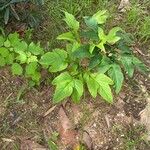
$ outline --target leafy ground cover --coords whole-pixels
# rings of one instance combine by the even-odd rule
[[[137,72],[132,79],[125,79],[123,88],[120,94],[114,98],[114,104],[109,105],[102,101],[99,101],[100,97],[97,97],[94,102],[93,99],[87,92],[83,98],[83,102],[79,105],[75,105],[69,102],[62,105],[52,106],[52,97],[54,93],[54,89],[49,85],[47,80],[42,81],[41,86],[34,88],[28,88],[26,78],[15,77],[10,74],[9,68],[0,69],[0,139],[1,137],[0,146],[2,150],[9,149],[16,150],[20,149],[24,150],[29,149],[35,149],[39,148],[44,149],[61,149],[85,149],[103,150],[107,149],[130,150],[146,150],[150,149],[146,128],[140,124],[140,112],[146,107],[148,96],[150,89],[148,76],[145,76]],[[150,41],[149,27],[150,25],[149,10],[150,3],[148,0],[138,1],[131,1],[131,9],[121,13],[118,9],[120,1],[108,1],[98,0],[79,1],[73,0],[53,1],[47,0],[42,11],[45,17],[39,28],[34,31],[33,39],[40,40],[45,47],[52,49],[55,47],[63,47],[64,43],[56,40],[56,38],[59,34],[67,31],[62,20],[63,16],[62,10],[64,10],[75,15],[78,20],[82,20],[82,16],[88,15],[89,16],[101,9],[107,9],[110,13],[106,28],[108,31],[113,27],[117,25],[124,29],[125,31],[130,33],[135,42],[133,45],[133,53],[139,57],[150,67],[149,57]],[[47,73],[43,72],[43,76],[47,76]],[[79,148],[81,144],[86,145]]]

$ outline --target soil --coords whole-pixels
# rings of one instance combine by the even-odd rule
[[[113,106],[106,103],[98,97],[94,100],[86,93],[80,105],[73,104],[69,101],[63,104],[63,107],[68,117],[72,124],[73,129],[77,132],[79,141],[83,143],[83,136],[82,136],[84,132],[88,133],[92,141],[93,150],[134,150],[132,149],[141,150],[146,150],[150,149],[150,146],[143,137],[147,136],[146,135],[146,129],[137,122],[140,118],[139,113],[145,108],[146,104],[146,99],[143,95],[143,93],[135,82],[135,84],[125,84],[120,95],[116,97]],[[30,141],[34,141],[38,145],[38,149],[41,146],[47,149],[48,145],[47,141],[52,137],[55,132],[59,134],[60,121],[58,113],[61,106],[58,105],[51,113],[44,117],[44,114],[53,106],[51,101],[53,93],[53,88],[49,85],[43,85],[39,87],[35,88],[28,89],[26,86],[26,80],[22,78],[18,77],[12,77],[9,71],[9,68],[5,68],[0,70],[0,139],[0,150],[13,150],[16,148],[23,150],[27,150],[25,142],[28,140],[31,145],[33,146],[33,142]],[[63,145],[59,136],[55,142],[59,147],[60,150],[73,149],[67,145]],[[145,81],[145,78],[138,74],[132,82],[137,81],[140,77],[140,82],[147,86],[149,86],[142,81]]]

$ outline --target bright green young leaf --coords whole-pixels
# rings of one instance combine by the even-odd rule
[[[26,51],[28,47],[27,43],[24,41],[20,41],[22,42],[17,42],[17,45],[14,46],[14,50],[17,54],[19,51]]]
[[[107,40],[107,36],[105,34],[103,29],[102,28],[98,28],[98,34],[100,42],[97,46],[96,44],[97,47],[101,49],[101,51],[105,52],[105,49],[104,44],[106,44]]]
[[[26,63],[27,59],[27,54],[23,51],[18,51],[19,56],[15,57],[17,58],[15,59],[20,61],[20,63],[24,64],[22,63]]]
[[[86,74],[85,73],[84,78],[87,84],[88,88],[89,91],[91,95],[95,98],[97,95],[97,91],[107,102],[112,103],[113,98],[110,87],[108,86],[113,84],[113,82],[110,78],[103,74],[93,73],[88,75]]]
[[[22,75],[23,71],[23,69],[20,64],[16,63],[14,63],[11,67],[12,74],[15,75]]]
[[[111,44],[114,44],[121,39],[121,37],[117,36],[117,32],[123,30],[119,27],[115,27],[110,30],[108,35],[107,36],[107,42]]]
[[[121,57],[121,61],[125,69],[125,70],[129,76],[130,77],[132,78],[133,76],[134,70],[133,57],[132,56],[124,55]]]
[[[0,47],[4,45],[5,38],[2,36],[0,36]]]
[[[9,65],[13,63],[14,59],[14,53],[10,53],[5,59],[7,64]]]
[[[79,23],[72,14],[71,14],[67,12],[63,12],[65,13],[65,17],[64,21],[66,22],[69,27],[70,28],[74,30],[75,31],[77,31],[79,28]]]
[[[74,33],[69,32],[65,32],[67,33],[64,33],[58,36],[57,39],[60,40],[67,40],[72,42],[76,41],[76,39],[74,35],[72,34]]]
[[[21,39],[20,40],[19,35],[16,31],[15,33],[9,34],[8,37],[11,44],[11,45],[15,47],[16,46],[20,43]]]
[[[40,43],[35,44],[35,43],[32,42],[29,44],[28,51],[35,55],[39,55],[44,53],[43,49],[40,47]]]
[[[32,75],[36,72],[38,64],[37,66],[37,62],[33,62],[29,64],[28,63],[25,69],[26,73],[26,74],[31,75]]]
[[[54,94],[53,101],[54,103],[58,103],[65,99],[66,98],[70,96],[71,96],[71,95],[73,91],[73,82],[71,81],[63,85],[62,84],[59,86],[57,86]]]
[[[59,86],[59,83],[65,84],[65,83],[70,81],[71,79],[72,81],[72,78],[68,72],[63,72],[65,73],[62,73],[53,80],[52,83],[53,85],[57,85],[58,84]]]
[[[108,18],[108,14],[107,10],[101,10],[103,11],[99,11],[92,16],[92,18],[94,18],[96,20],[98,24],[101,24],[105,23],[107,18]]]
[[[4,47],[0,47],[0,55],[3,57],[7,57],[9,54],[9,50],[8,49]]]
[[[111,103],[113,102],[113,98],[110,86],[108,84],[102,83],[104,84],[101,84],[98,90],[98,92],[103,98],[104,99],[108,102]]]
[[[65,68],[69,65],[68,64],[66,61],[67,56],[67,52],[61,49],[56,49],[51,52],[48,52],[44,54],[41,58],[40,63],[43,65],[50,65],[50,67],[49,71],[52,72],[63,71],[61,70],[67,69]]]
[[[75,79],[74,80],[74,90],[73,88],[72,98],[75,103],[78,103],[79,102],[81,97],[83,94],[83,82],[81,80]]]
[[[28,57],[27,62],[27,63],[38,62],[37,56],[32,55]]]
[[[91,74],[92,75],[84,74],[84,78],[86,82],[88,89],[93,98],[96,98],[97,94],[97,93],[99,86],[95,79],[95,76]]]
[[[74,79],[68,72],[63,72],[65,73],[62,73],[53,80],[52,84],[57,86],[56,87],[56,88],[53,100],[55,104],[56,103],[60,102],[64,99],[72,95],[73,101],[75,102],[79,102],[80,98],[83,94],[83,82],[78,79]]]
[[[117,94],[120,92],[123,82],[124,78],[122,71],[119,65],[115,64],[113,64],[109,71],[108,72],[108,73],[110,77],[114,82],[115,86],[114,84],[115,87],[115,90]]]
[[[39,86],[40,82],[39,82],[41,78],[41,76],[40,72],[33,72],[35,73],[30,76],[32,79],[32,80],[36,82],[36,84],[38,84]]]
[[[8,39],[4,42],[4,46],[7,48],[9,48],[11,45],[10,41]]]
[[[4,58],[1,56],[0,57],[0,67],[6,66],[5,65],[6,63]]]

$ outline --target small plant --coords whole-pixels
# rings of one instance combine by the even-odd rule
[[[11,70],[13,75],[25,75],[25,77],[30,78],[37,84],[40,84],[40,79],[41,77],[38,60],[40,56],[40,55],[44,54],[44,52],[42,48],[40,47],[40,43],[35,44],[35,43],[32,42],[28,44],[26,42],[19,38],[19,35],[16,33],[12,33],[14,34],[9,34],[7,38],[3,36],[0,36],[0,66],[2,67],[6,65],[10,65],[11,66]]]
[[[114,102],[113,101],[113,96],[111,91],[111,87],[114,87],[115,91],[117,94],[120,92],[124,79],[124,71],[131,78],[136,68],[137,69],[143,72],[147,72],[148,70],[146,66],[137,58],[133,54],[132,50],[130,46],[131,42],[132,42],[127,33],[126,33],[119,27],[113,27],[107,34],[104,30],[104,24],[108,16],[107,11],[103,10],[98,12],[92,16],[87,16],[83,18],[87,27],[85,30],[80,29],[80,25],[73,15],[65,11],[65,18],[64,20],[69,27],[70,31],[62,34],[57,37],[58,40],[63,40],[67,41],[65,49],[55,49],[51,52],[45,53],[41,58],[40,62],[43,66],[47,66],[50,72],[60,72],[60,74],[53,80],[52,84],[56,86],[53,101],[56,103],[60,102],[71,95],[73,102],[79,102],[81,97],[87,85],[88,90],[94,99],[98,93],[105,100],[110,103]]]
[[[127,33],[124,32],[121,28],[117,27],[112,28],[107,34],[104,30],[104,24],[108,16],[107,11],[103,11],[99,11],[92,16],[88,16],[84,17],[86,27],[81,29],[80,28],[80,24],[71,13],[65,12],[65,18],[64,20],[67,24],[70,31],[62,34],[57,37],[58,40],[66,40],[66,47],[63,49],[57,48],[51,51],[46,52],[40,47],[40,43],[35,44],[34,42],[28,43],[20,39],[17,33],[11,34],[10,33],[8,37],[0,36],[0,66],[11,65],[11,70],[13,75],[23,75],[28,78],[31,78],[36,84],[40,85],[41,73],[41,69],[46,69],[50,72],[59,75],[51,82],[56,87],[53,99],[53,103],[58,103],[71,96],[73,101],[76,103],[80,102],[80,100],[87,86],[87,88],[93,98],[99,95],[105,100],[110,103],[114,102],[113,101],[113,97],[111,87],[114,88],[117,95],[120,91],[124,80],[124,71],[131,79],[133,75],[136,68],[144,73],[149,71],[147,67],[136,57],[134,56],[130,45],[132,42]]]

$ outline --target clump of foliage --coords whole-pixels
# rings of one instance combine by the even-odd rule
[[[66,40],[66,49],[57,49],[47,53],[41,58],[42,63],[45,64],[50,65],[50,72],[60,72],[60,74],[53,80],[52,84],[56,86],[54,97],[54,102],[58,102],[62,101],[65,97],[71,96],[74,102],[79,102],[82,95],[86,86],[94,99],[98,94],[105,100],[110,103],[114,102],[111,90],[111,86],[114,87],[115,91],[117,94],[120,92],[124,79],[124,71],[130,77],[132,77],[135,69],[137,69],[145,73],[148,71],[147,67],[136,57],[133,54],[132,50],[130,46],[132,42],[127,33],[126,33],[119,27],[115,27],[110,30],[107,34],[104,30],[106,20],[108,16],[107,11],[99,11],[92,16],[88,16],[84,17],[84,21],[86,25],[86,29],[80,29],[80,24],[75,18],[72,14],[65,12],[65,18],[64,20],[68,26],[70,31],[62,34],[57,37],[58,40]]]
[[[30,21],[32,17],[33,20],[31,21],[35,20],[34,16],[32,14],[29,6],[28,5],[36,4],[37,5],[42,5],[44,2],[44,0],[1,0],[0,3],[0,13],[3,15],[0,17],[4,18],[4,23],[7,24],[10,18],[10,17],[14,17],[15,18],[19,21],[21,20],[21,17],[22,19],[24,14],[25,16],[25,18],[30,18]],[[22,15],[21,11],[25,12]],[[29,14],[27,12],[28,10]]]
[[[40,82],[41,75],[40,73],[39,60],[40,55],[44,54],[44,50],[40,47],[40,43],[35,44],[35,43],[32,42],[28,44],[28,43],[21,39],[20,39],[18,34],[16,33],[12,33],[14,34],[9,34],[8,37],[0,36],[0,66],[2,67],[6,65],[11,65],[11,70],[13,75],[25,75],[25,77],[30,78],[37,84],[41,83]]]
[[[36,44],[32,42],[31,43],[27,43],[19,38],[17,33],[11,34],[6,38],[2,36],[0,38],[0,66],[11,65],[11,70],[14,75],[23,75],[30,78],[39,85],[41,76],[40,72],[42,68],[46,69],[50,72],[59,75],[51,82],[56,87],[54,95],[53,100],[56,103],[60,102],[66,98],[71,96],[73,101],[77,103],[79,102],[87,86],[87,88],[93,98],[95,98],[98,94],[105,100],[110,103],[114,102],[113,101],[113,97],[111,87],[114,88],[117,95],[120,91],[124,80],[124,72],[130,77],[132,77],[136,68],[144,73],[148,71],[147,67],[136,57],[133,54],[132,50],[130,46],[132,42],[127,33],[123,32],[121,28],[117,27],[112,28],[108,33],[104,31],[105,23],[108,16],[107,11],[99,11],[92,16],[88,16],[84,17],[85,27],[80,29],[80,24],[71,13],[65,12],[65,17],[64,21],[67,23],[69,31],[58,36],[57,39],[66,41],[66,45],[63,49],[57,48],[53,50],[48,52],[44,52],[39,43]]]

